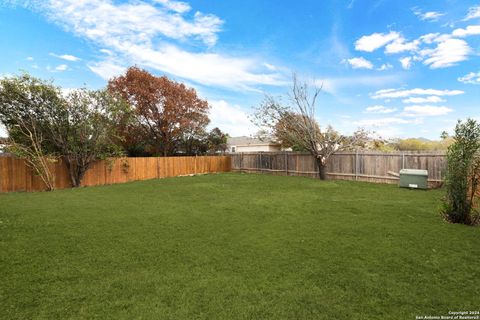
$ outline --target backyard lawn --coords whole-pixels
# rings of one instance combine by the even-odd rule
[[[232,173],[167,179],[51,192],[0,194],[0,319],[413,319],[417,316],[446,314],[450,311],[480,310],[480,228],[445,223],[438,215],[442,190],[425,191],[400,189],[395,186],[342,181],[320,181],[315,179]]]

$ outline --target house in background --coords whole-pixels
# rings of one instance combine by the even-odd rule
[[[261,139],[244,136],[239,137],[229,137],[227,140],[227,152],[230,153],[253,152],[277,152],[283,149],[279,143],[267,140],[261,140]]]

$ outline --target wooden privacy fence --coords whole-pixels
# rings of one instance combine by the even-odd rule
[[[99,161],[93,164],[86,173],[81,186],[89,186],[122,183],[133,181],[195,174],[221,172],[226,172],[231,170],[230,156],[200,156],[198,157],[155,157],[133,158],[119,158]],[[35,175],[23,160],[11,157],[0,157],[0,192],[25,191],[37,191],[44,190],[45,186],[39,177]],[[59,189],[71,187],[68,171],[65,164],[60,161],[51,165],[51,169],[55,176],[55,187]]]
[[[446,169],[447,160],[443,153],[408,152],[383,153],[378,152],[339,152],[330,157],[327,164],[327,178],[332,179],[353,180],[384,183],[398,183],[399,178],[392,174],[397,173],[403,168],[428,170],[428,177],[430,186],[438,186],[441,182]],[[232,155],[232,169],[249,172],[260,172],[273,174],[286,175],[317,176],[318,172],[314,158],[308,153],[281,152],[265,153],[240,153]]]

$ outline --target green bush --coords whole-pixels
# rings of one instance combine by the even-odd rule
[[[447,220],[453,223],[461,223],[471,225],[476,224],[480,221],[478,207],[476,206],[479,197],[475,194],[480,182],[480,158],[479,154],[480,148],[480,124],[476,121],[472,119],[468,119],[464,122],[458,121],[455,129],[454,142],[449,147],[447,153],[448,168],[446,178],[446,194],[442,213]]]

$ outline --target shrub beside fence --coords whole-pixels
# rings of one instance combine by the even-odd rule
[[[221,172],[226,172],[231,170],[230,156],[200,156],[198,157],[156,157],[134,158],[119,158],[99,161],[89,168],[82,182],[82,186],[89,186],[122,183],[134,181],[195,174]],[[0,157],[0,192],[27,191],[38,191],[45,190],[45,186],[39,177],[35,175],[22,159],[11,157]],[[69,188],[71,185],[67,169],[64,163],[60,161],[50,166],[55,175],[55,187],[58,189]]]
[[[331,179],[354,180],[381,183],[398,183],[399,178],[395,175],[402,169],[423,169],[428,170],[429,186],[435,187],[440,185],[447,166],[446,158],[443,153],[409,152],[384,153],[378,152],[339,152],[330,157],[327,166],[327,177]],[[297,175],[314,177],[318,175],[318,170],[312,156],[308,153],[283,152],[267,153],[258,152],[256,153],[238,153],[232,155],[232,170],[251,172],[257,172],[284,175]]]

